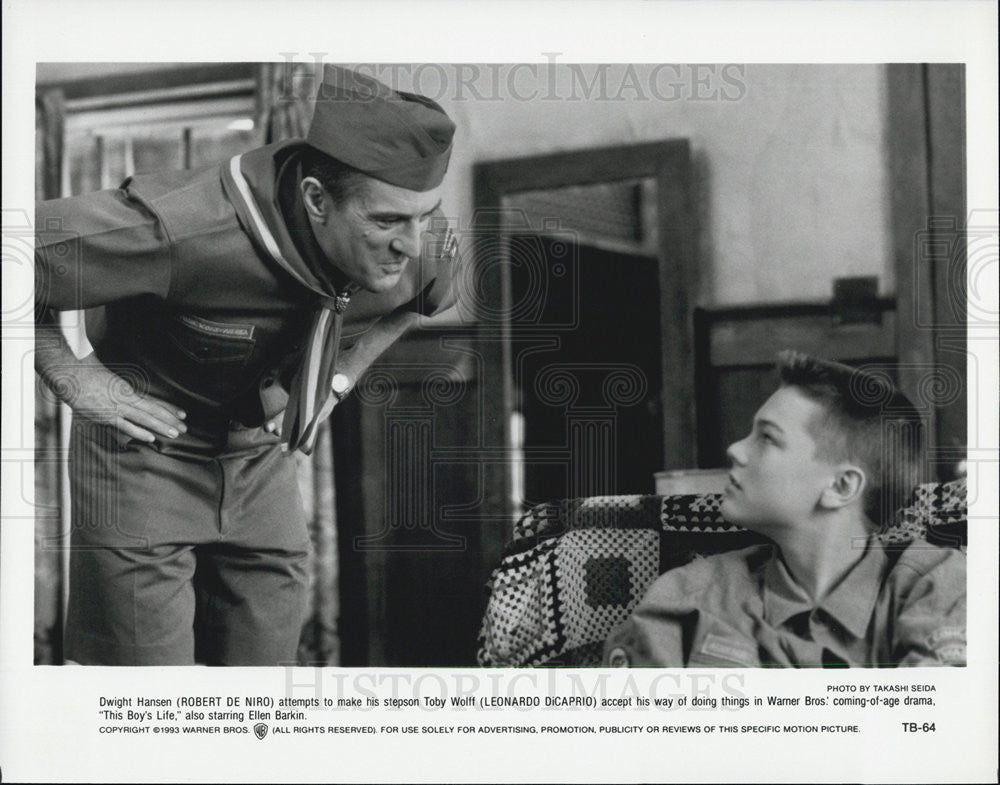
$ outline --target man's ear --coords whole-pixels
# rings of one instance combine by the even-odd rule
[[[311,221],[324,224],[328,217],[328,201],[325,189],[318,179],[312,176],[303,178],[300,184],[300,188],[306,212]]]
[[[820,506],[830,510],[844,507],[855,502],[860,502],[867,487],[867,478],[863,469],[852,464],[842,464],[837,470],[829,486],[823,490],[820,499]]]

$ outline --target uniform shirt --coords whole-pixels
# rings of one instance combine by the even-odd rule
[[[665,573],[654,583],[629,620],[614,630],[604,646],[605,665],[826,667],[965,664],[966,554],[915,540],[901,554],[889,555],[879,543],[871,539],[862,558],[817,606],[792,579],[775,545],[761,545],[708,557]]]
[[[308,335],[319,300],[250,240],[223,184],[220,164],[193,170],[132,176],[118,189],[40,203],[36,211],[37,301],[55,310],[103,308],[87,314],[87,331],[99,360],[143,389],[185,408],[191,432],[218,432],[232,419],[256,426],[283,409],[287,398],[277,381],[291,378]],[[245,153],[241,166],[257,205],[289,263],[307,269],[334,292],[347,282],[321,255],[303,214],[297,187],[303,143],[294,140]],[[341,348],[346,348],[382,316],[402,308],[428,314],[441,307],[450,284],[450,267],[440,259],[420,259],[409,262],[399,283],[389,292],[375,294],[363,291],[354,294],[344,316]]]

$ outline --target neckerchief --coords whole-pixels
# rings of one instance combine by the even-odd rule
[[[314,317],[309,339],[299,367],[294,376],[282,426],[282,440],[289,451],[298,450],[310,455],[314,445],[319,425],[332,408],[328,404],[332,394],[332,381],[335,371],[344,313],[350,298],[351,290],[338,292],[329,282],[321,281],[302,260],[284,253],[255,198],[255,193],[242,168],[244,155],[236,155],[221,167],[223,183],[242,225],[256,245],[302,285],[318,296],[319,306]]]

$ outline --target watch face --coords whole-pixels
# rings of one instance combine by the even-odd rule
[[[331,385],[334,392],[338,395],[343,395],[350,389],[350,380],[346,375],[338,373],[333,376],[331,381]]]

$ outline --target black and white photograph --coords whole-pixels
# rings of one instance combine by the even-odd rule
[[[624,622],[654,577],[698,556],[760,543],[674,573],[608,647],[611,660],[668,666],[965,664],[965,494],[964,291],[948,270],[966,253],[959,227],[934,216],[962,216],[964,71],[960,65],[547,65],[183,64],[136,68],[39,63],[39,184],[59,186],[35,211],[37,300],[38,444],[69,432],[69,533],[54,514],[36,552],[50,608],[39,604],[38,661],[107,665],[470,665],[479,626],[481,665],[598,664],[607,623]],[[472,218],[444,211],[445,179],[469,173],[470,151],[474,145]],[[68,336],[81,350],[77,358],[50,313],[86,310]],[[51,511],[60,510],[58,462],[47,461]],[[913,326],[912,307],[942,311],[927,327]],[[498,161],[485,147],[500,134],[514,154]],[[523,142],[496,126],[513,122],[532,131]],[[738,235],[752,199],[757,227]],[[585,120],[593,140],[562,133]],[[801,476],[790,472],[815,456],[822,465]],[[492,592],[484,618],[480,588],[489,579]],[[715,150],[725,150],[729,175],[719,171]],[[762,584],[752,610],[742,599]]]
[[[955,3],[964,13],[936,51],[925,19],[898,16],[922,48],[875,47],[876,14],[860,48],[826,56],[758,47],[580,44],[559,28],[561,4],[538,4],[553,39],[536,30],[521,43],[386,48],[366,39],[322,46],[314,29],[296,41],[285,18],[274,42],[211,50],[164,40],[151,55],[81,44],[56,53],[38,26],[33,55],[19,49],[16,81],[19,135],[4,147],[4,474],[0,770],[9,780],[522,781],[956,780],[996,776],[997,309],[996,94],[996,36],[975,36],[976,3]],[[40,761],[46,707],[66,702],[57,726],[87,749]],[[665,22],[664,8],[624,6],[627,19]],[[389,2],[370,17],[427,26]],[[746,3],[772,18],[782,10],[841,3]],[[578,38],[598,20],[598,2],[569,27]],[[801,766],[821,750],[837,759],[826,774]],[[299,756],[345,755],[334,773]],[[883,746],[908,762],[895,772],[872,752]],[[795,750],[770,772],[753,755]],[[193,763],[215,743],[222,754],[194,775]],[[662,748],[685,759],[674,769],[654,759]],[[493,771],[483,761],[514,753]]]

